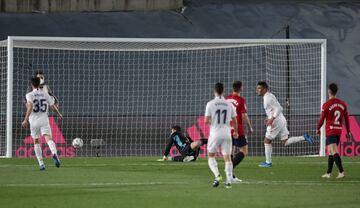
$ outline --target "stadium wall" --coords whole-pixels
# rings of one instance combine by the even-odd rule
[[[177,10],[183,6],[182,0],[0,0],[0,12],[22,13],[27,12],[99,12],[122,11],[148,11],[171,10]]]

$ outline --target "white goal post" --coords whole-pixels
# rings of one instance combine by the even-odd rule
[[[52,89],[60,102],[60,108],[65,118],[60,122],[50,114],[54,140],[63,156],[94,156],[98,154],[104,156],[150,156],[161,155],[169,132],[170,125],[175,124],[182,126],[184,131],[195,139],[206,138],[208,133],[201,120],[206,103],[212,98],[212,87],[217,82],[223,82],[226,88],[224,94],[230,94],[233,80],[242,80],[244,89],[242,93],[247,102],[248,113],[255,127],[255,134],[248,137],[250,155],[264,155],[262,142],[265,132],[263,122],[264,112],[261,99],[255,93],[256,82],[265,80],[269,83],[270,89],[277,97],[284,110],[284,114],[288,121],[290,133],[295,136],[308,131],[316,140],[315,145],[310,146],[303,143],[284,148],[279,144],[275,144],[274,155],[325,155],[325,133],[323,128],[319,137],[314,134],[321,106],[326,100],[326,39],[163,39],[123,38],[48,37],[29,37],[9,36],[6,40],[0,41],[1,98],[0,117],[0,157],[32,157],[33,153],[29,138],[29,130],[20,128],[25,111],[23,100],[29,86],[29,81],[38,69],[45,73],[45,81]],[[71,140],[78,136],[84,140],[84,147],[79,150],[71,149]]]

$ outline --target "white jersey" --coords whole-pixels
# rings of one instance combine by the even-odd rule
[[[283,109],[280,104],[276,98],[272,93],[268,92],[263,96],[264,102],[264,108],[266,112],[268,118],[270,118],[274,117],[275,119],[272,125],[271,126],[267,126],[267,129],[265,137],[269,139],[274,139],[278,137],[283,140],[288,138],[289,132],[287,128],[287,122],[282,112],[284,110]]]
[[[48,108],[54,104],[54,100],[49,97],[48,93],[47,93],[42,90],[38,89],[34,89],[33,91],[26,94],[26,101],[32,103],[33,107],[32,111],[29,118],[30,126],[31,124],[40,123],[44,123],[48,122]]]
[[[280,104],[276,98],[272,93],[268,92],[263,96],[264,102],[264,108],[268,119],[273,117],[277,119],[285,119],[285,118],[282,112],[283,110],[283,109]]]
[[[233,107],[232,104],[223,97],[215,97],[215,98],[207,103],[206,107],[205,116],[207,116],[211,117],[210,134],[210,135],[220,131],[223,132],[228,132],[230,136],[231,135],[231,131],[230,122],[232,118],[236,117],[236,112]]]

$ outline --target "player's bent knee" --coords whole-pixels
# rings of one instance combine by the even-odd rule
[[[248,154],[248,150],[247,146],[245,147],[241,147],[240,150],[244,155],[245,156],[249,155]]]
[[[216,155],[216,153],[208,153],[208,157],[215,157]]]
[[[52,140],[51,136],[47,134],[45,134],[43,135],[46,141]]]
[[[194,149],[192,150],[197,149],[201,146],[199,145],[201,145],[199,141],[195,141],[197,142],[193,142],[189,145],[191,145],[191,149]]]
[[[328,149],[330,154],[333,155],[337,153],[338,153],[336,144],[330,144],[329,146],[328,144]]]
[[[264,141],[265,144],[271,144],[272,140],[268,138],[265,138]]]
[[[226,162],[230,162],[231,160],[231,155],[223,155],[224,161]]]

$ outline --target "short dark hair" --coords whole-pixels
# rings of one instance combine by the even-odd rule
[[[215,92],[219,94],[219,95],[223,94],[224,90],[224,84],[222,83],[216,83],[214,87]]]
[[[40,75],[44,75],[44,72],[42,70],[38,70],[37,72],[36,70],[35,76]]]
[[[173,129],[177,131],[177,132],[181,132],[181,127],[178,125],[173,125],[172,127],[171,125],[171,129]]]
[[[336,83],[331,83],[328,87],[328,89],[331,91],[329,92],[333,95],[336,95],[338,90],[338,87]]]
[[[257,85],[260,86],[264,87],[262,88],[268,89],[268,84],[264,81],[259,81]]]
[[[38,88],[40,85],[40,79],[37,77],[32,77],[31,80],[31,84],[36,88]]]
[[[242,82],[240,81],[234,81],[233,84],[233,91],[238,92],[240,92],[242,86]]]

